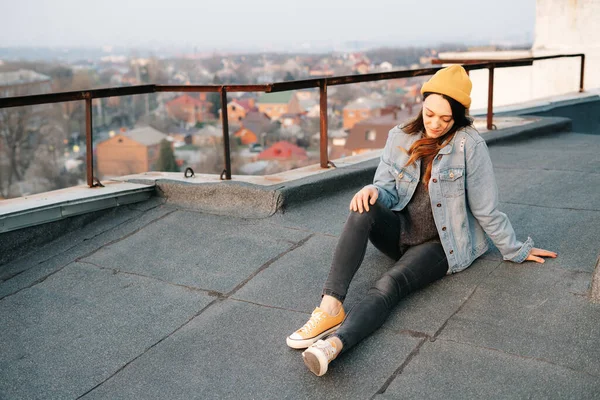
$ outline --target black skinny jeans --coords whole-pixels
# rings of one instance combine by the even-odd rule
[[[323,293],[334,297],[343,302],[352,279],[363,260],[369,239],[374,246],[396,262],[370,289],[365,298],[353,307],[340,327],[333,335],[338,337],[343,343],[343,351],[348,350],[381,326],[387,318],[393,308],[402,298],[420,288],[445,276],[448,269],[448,262],[441,243],[432,242],[410,247],[402,255],[400,248],[400,219],[397,214],[377,202],[366,213],[351,212],[345,224],[337,245],[329,275],[324,286]]]

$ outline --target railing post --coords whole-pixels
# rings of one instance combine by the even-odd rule
[[[487,130],[492,130],[493,125],[492,121],[493,115],[493,101],[494,79],[494,66],[492,65],[488,68],[489,72],[488,93],[487,121]]]
[[[220,88],[221,106],[222,124],[223,132],[223,136],[224,158],[225,169],[221,175],[221,179],[223,180],[223,175],[225,175],[225,180],[231,180],[231,169],[230,146],[228,124],[227,101],[227,92],[224,86]]]
[[[87,183],[90,188],[94,187],[93,176],[93,148],[92,125],[92,99],[91,94],[87,91],[85,99],[86,137],[86,159],[87,179]]]
[[[327,104],[327,80],[322,80],[319,85],[320,91],[320,164],[321,168],[328,168],[328,133],[327,131],[328,127]]]
[[[585,59],[585,54],[581,54],[580,76],[580,85],[579,92],[584,92],[584,79]]]

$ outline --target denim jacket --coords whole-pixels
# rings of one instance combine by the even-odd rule
[[[498,209],[498,192],[492,165],[487,146],[485,142],[474,128],[468,127],[458,131],[450,142],[439,151],[433,162],[431,176],[428,187],[433,215],[439,236],[449,263],[448,274],[459,272],[466,268],[478,257],[487,251],[491,240],[502,254],[504,259],[519,263],[525,260],[533,246],[532,238],[528,238],[525,243],[518,241],[513,228],[507,216]],[[410,156],[400,148],[407,150],[421,135],[408,135],[397,126],[391,129],[374,178],[374,183],[379,193],[378,200],[388,208],[395,211],[401,210],[407,205],[414,193],[420,176],[421,159],[409,166],[404,166]]]

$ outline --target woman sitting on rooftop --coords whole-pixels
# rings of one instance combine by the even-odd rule
[[[473,127],[468,114],[472,84],[463,67],[456,65],[439,70],[422,88],[423,108],[415,118],[402,127],[396,127],[391,130],[372,184],[356,193],[350,203],[350,213],[339,239],[320,303],[306,324],[287,338],[288,347],[306,349],[302,354],[305,364],[314,374],[321,376],[326,372],[331,361],[369,335],[382,325],[395,305],[405,296],[447,275],[462,271],[488,250],[491,241],[500,250],[504,259],[519,263],[526,261],[544,262],[543,257],[557,257],[555,252],[534,248],[530,237],[524,242],[518,241],[508,217],[498,209],[498,194],[491,161],[486,144]],[[368,241],[396,262],[372,287],[364,298],[346,315],[342,305],[352,280],[363,260]]]

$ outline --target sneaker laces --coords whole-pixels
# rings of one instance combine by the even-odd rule
[[[326,356],[328,361],[329,361],[333,360],[337,352],[337,348],[330,342],[327,340],[318,340],[313,346],[318,349],[322,351]]]
[[[321,311],[317,311],[319,312],[314,312],[311,316],[311,317],[307,322],[299,331],[300,331],[305,334],[309,334],[309,331],[313,330],[320,321],[325,318],[325,314]]]

